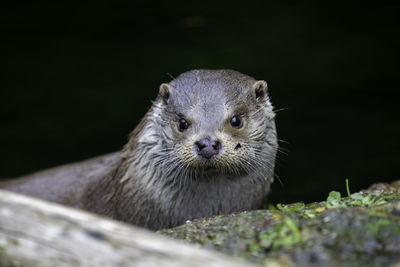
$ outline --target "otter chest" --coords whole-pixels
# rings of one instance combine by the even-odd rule
[[[227,214],[233,212],[254,209],[260,206],[269,189],[269,184],[265,181],[259,180],[252,177],[237,177],[233,178],[225,177],[218,177],[218,178],[206,181],[194,181],[186,184],[182,183],[178,189],[162,191],[158,198],[161,202],[158,202],[163,213],[169,218],[173,218],[177,220],[176,224],[180,224],[192,219],[202,217],[208,217],[220,214]]]

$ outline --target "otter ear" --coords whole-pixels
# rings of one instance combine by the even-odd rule
[[[257,100],[262,100],[266,98],[267,94],[267,83],[265,81],[261,80],[257,81],[253,84],[253,91]]]
[[[166,83],[164,83],[160,85],[159,94],[159,95],[163,101],[164,103],[168,103],[168,102],[170,95],[170,85]]]

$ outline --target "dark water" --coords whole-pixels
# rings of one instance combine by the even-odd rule
[[[399,81],[399,6],[394,4],[385,6],[313,5],[290,5],[264,2],[204,1],[194,4],[183,2],[179,5],[166,1],[147,8],[133,1],[129,4],[119,2],[101,1],[85,3],[25,3],[3,6],[0,14],[2,38],[2,62],[5,66],[0,93],[1,126],[0,130],[0,178],[12,177],[60,164],[79,160],[120,149],[126,140],[127,136],[150,106],[157,93],[159,84],[170,80],[168,73],[175,76],[187,70],[197,68],[232,68],[268,82],[272,99],[277,109],[286,108],[278,113],[277,124],[282,147],[288,150],[287,155],[280,154],[276,172],[283,184],[274,183],[271,200],[275,202],[310,201],[325,198],[330,190],[344,190],[344,179],[349,178],[352,191],[362,189],[375,182],[400,179],[399,163],[400,135],[398,99]]]

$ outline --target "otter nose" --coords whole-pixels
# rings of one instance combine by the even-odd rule
[[[195,147],[198,155],[199,155],[207,159],[209,159],[213,156],[218,154],[220,151],[222,147],[221,143],[217,140],[211,140],[211,138],[210,137],[206,137],[201,139],[195,143]]]

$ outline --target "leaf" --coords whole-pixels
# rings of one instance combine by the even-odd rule
[[[326,206],[329,207],[343,207],[346,205],[343,203],[341,203],[341,196],[340,192],[335,191],[331,191],[328,196],[326,203]]]

